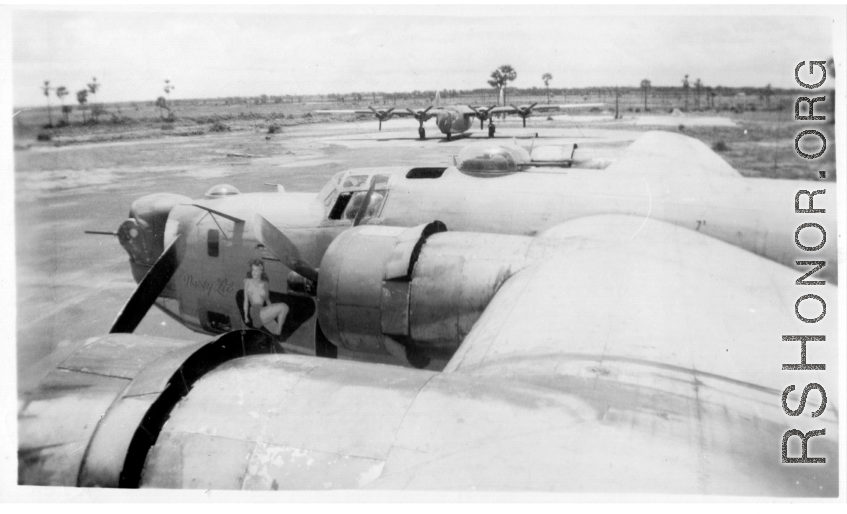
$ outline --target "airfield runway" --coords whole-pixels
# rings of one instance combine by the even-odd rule
[[[402,119],[376,130],[376,121],[292,126],[272,136],[258,130],[184,137],[161,137],[117,142],[33,147],[15,152],[17,290],[17,362],[19,395],[34,386],[47,370],[88,337],[104,334],[135,287],[125,253],[113,236],[83,235],[85,229],[115,230],[126,217],[133,199],[153,192],[174,192],[197,198],[215,184],[230,183],[243,192],[268,191],[264,183],[282,183],[287,191],[318,191],[335,172],[358,167],[406,165],[430,166],[451,165],[453,157],[467,144],[488,140],[485,132],[477,130],[469,137],[447,142],[430,121],[427,125],[428,141],[416,140],[416,122]],[[615,160],[625,147],[644,130],[621,126],[610,128],[588,122],[578,126],[567,117],[548,121],[536,117],[525,130],[517,119],[498,123],[497,140],[515,140],[524,147],[578,143],[577,156]],[[151,309],[135,333],[200,341],[209,337],[184,328],[156,309]],[[533,144],[530,139],[537,133],[539,137]]]

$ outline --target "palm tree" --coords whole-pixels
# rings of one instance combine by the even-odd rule
[[[96,123],[97,120],[97,113],[100,111],[94,107],[96,107],[96,94],[102,84],[97,83],[96,77],[92,77],[92,83],[87,84],[88,91],[91,93],[94,98],[94,103],[92,107],[92,117]]]
[[[83,120],[84,124],[86,123],[85,108],[86,104],[88,100],[88,90],[82,89],[76,93],[78,102],[80,105],[83,112]]]
[[[50,87],[50,82],[46,79],[42,88],[44,95],[47,99],[48,113],[48,120],[49,126],[52,126],[52,119],[51,106],[49,96],[50,92],[53,88]]]
[[[498,93],[502,93],[505,106],[505,90],[508,82],[515,80],[517,75],[516,71],[512,67],[511,65],[502,65],[491,73],[491,78],[488,82],[488,84],[497,89]]]
[[[166,93],[168,102],[167,110],[169,111],[169,116],[171,112],[170,101],[170,93],[175,87],[171,82],[169,79],[165,79],[165,83],[164,92]]]
[[[682,81],[685,98],[685,109],[687,112],[688,108],[688,101],[689,97],[690,85],[688,79],[689,75],[687,73]]]
[[[647,94],[651,87],[651,81],[647,79],[643,79],[640,84],[640,86],[643,92],[644,104],[644,110],[646,113],[648,109],[647,104]]]
[[[68,91],[66,87],[62,86],[56,88],[55,93],[63,107],[61,109],[64,116],[65,123],[67,124],[68,121],[67,116],[66,106],[64,104],[63,98],[68,95]]]
[[[542,79],[547,89],[547,101],[548,105],[550,103],[549,86],[549,82],[553,77],[550,73],[547,73],[543,74]]]

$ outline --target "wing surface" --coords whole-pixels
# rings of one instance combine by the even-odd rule
[[[663,131],[652,131],[644,134],[629,146],[623,157],[605,169],[609,172],[616,172],[681,176],[694,178],[703,177],[741,178],[740,174],[722,158],[699,140]]]
[[[564,104],[552,105],[548,104],[542,105],[535,105],[532,109],[532,111],[544,112],[549,111],[556,111],[560,110],[597,107],[602,107],[606,104],[600,103],[583,103],[579,104]],[[490,114],[498,113],[513,114],[518,111],[512,106],[498,106],[491,109]]]
[[[367,109],[341,109],[337,110],[319,110],[313,111],[317,114],[362,114],[375,115],[374,111]],[[402,107],[394,107],[391,113],[392,117],[413,117],[415,114],[414,109],[410,112]],[[435,115],[443,109],[439,107],[434,107],[428,111],[427,115]],[[383,108],[384,112],[391,108]]]
[[[826,411],[819,417],[788,418],[779,406],[784,385],[801,379],[781,371],[780,364],[799,361],[799,345],[781,342],[781,334],[805,329],[792,319],[793,300],[782,293],[797,278],[790,270],[693,231],[635,217],[599,216],[563,224],[540,236],[534,249],[540,261],[506,280],[443,373],[361,363],[283,355],[234,360],[203,377],[171,413],[146,461],[142,485],[152,487],[271,489],[336,489],[525,490],[621,493],[635,492],[781,496],[838,495],[837,390],[833,388]],[[827,429],[827,437],[810,441],[810,454],[828,458],[826,467],[781,465],[780,440],[787,429]],[[809,357],[835,365],[835,345],[811,344]],[[821,287],[820,294],[835,305],[835,288]],[[806,412],[819,408],[820,396],[810,394]],[[835,321],[819,327],[834,342]],[[818,372],[803,372],[802,383],[822,379]],[[788,453],[800,453],[796,436]],[[789,395],[790,406],[798,403],[797,395]]]
[[[337,109],[333,110],[319,110],[313,111],[317,114],[365,114],[374,115],[373,111],[366,109]]]
[[[585,362],[643,362],[780,390],[785,387],[786,376],[779,364],[798,359],[799,344],[782,343],[781,336],[809,329],[794,314],[795,297],[784,293],[793,287],[799,272],[689,229],[635,216],[602,215],[578,219],[553,228],[538,237],[540,241],[560,241],[564,249],[533,267],[518,273],[501,288],[447,366],[445,372],[533,378],[583,372]],[[838,302],[835,286],[818,286],[816,293],[826,300],[828,310]],[[816,345],[816,360],[836,362],[835,345]],[[814,329],[834,339],[837,319],[826,317]],[[814,371],[805,371],[804,379],[814,380]],[[772,365],[763,365],[762,358],[774,361]]]
[[[606,105],[603,103],[577,103],[573,104],[562,104],[550,105],[551,104],[536,105],[532,110],[542,112],[547,111],[551,111],[573,109],[588,108],[599,107],[603,107]]]

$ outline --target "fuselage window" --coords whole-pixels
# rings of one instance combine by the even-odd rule
[[[207,250],[208,256],[213,257],[219,257],[219,231],[215,229],[210,229],[207,234]]]
[[[406,174],[406,178],[411,179],[436,179],[441,177],[447,168],[442,167],[438,168],[434,167],[420,167],[418,168],[413,168]]]

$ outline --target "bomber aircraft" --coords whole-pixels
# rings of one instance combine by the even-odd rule
[[[317,110],[315,114],[373,114],[379,122],[379,131],[383,122],[395,117],[414,117],[419,123],[418,132],[420,139],[426,139],[426,132],[423,124],[435,116],[437,126],[442,133],[446,135],[447,141],[452,140],[453,136],[465,134],[472,127],[474,119],[480,119],[480,130],[482,130],[484,121],[489,120],[489,134],[494,135],[493,116],[500,114],[516,114],[521,117],[525,129],[526,119],[534,111],[545,112],[581,108],[599,107],[605,105],[600,103],[563,104],[557,105],[540,105],[536,102],[528,105],[490,106],[453,105],[437,107],[431,105],[424,109],[416,109],[391,107],[379,109],[369,106],[369,110],[358,109],[348,110]]]
[[[809,329],[794,316],[794,298],[784,295],[808,269],[795,263],[812,257],[827,262],[812,278],[825,282],[814,290],[837,313],[835,244],[805,252],[820,242],[798,227],[795,205],[817,209],[803,219],[835,227],[835,197],[815,182],[744,178],[701,142],[676,134],[653,131],[633,143],[622,158],[602,170],[527,166],[532,157],[512,146],[467,145],[452,167],[357,168],[336,174],[319,193],[240,193],[232,187],[217,187],[197,201],[170,193],[137,199],[117,233],[139,285],[107,336],[91,339],[52,370],[19,410],[19,482],[26,484],[126,487],[253,489],[406,489],[711,494],[767,496],[833,496],[838,494],[838,389],[828,390],[828,401],[803,393],[806,415],[788,418],[779,401],[799,404],[799,391],[784,391],[787,382],[826,382],[837,373],[837,320],[830,314],[814,328],[830,343],[809,342],[809,361],[826,362],[828,368],[790,375],[779,366],[800,360],[799,344],[780,337]],[[252,328],[244,312],[244,276],[257,259],[265,264],[270,302],[289,307],[280,335]],[[188,327],[220,335],[208,342],[193,343],[129,334],[153,303]],[[364,357],[391,356],[419,368],[445,359],[442,369],[422,369],[333,359],[339,346]],[[785,465],[779,458],[808,455],[826,465]],[[795,434],[821,429],[826,435],[805,439]]]

